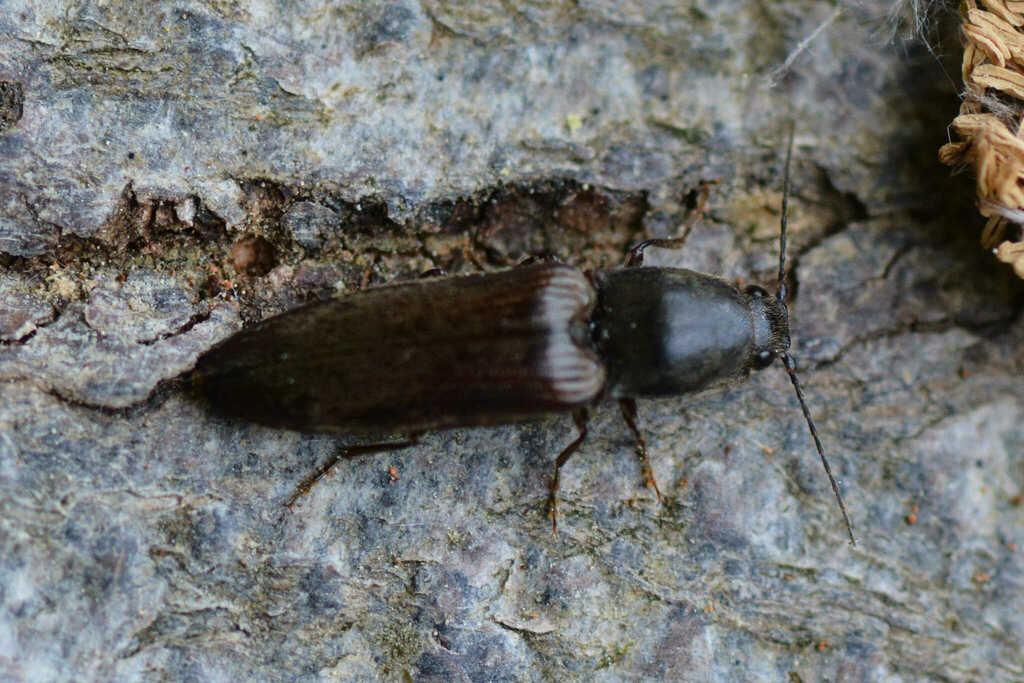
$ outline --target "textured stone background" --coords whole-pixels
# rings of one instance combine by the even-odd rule
[[[934,55],[903,34],[907,18],[883,4],[715,2],[318,2],[58,3],[0,0],[0,672],[14,680],[128,678],[456,680],[673,677],[694,680],[1004,680],[1024,678],[1024,396],[1020,283],[977,249],[978,218],[965,199],[971,190],[934,161],[956,106],[958,47],[953,30],[934,34]],[[776,367],[726,391],[639,405],[665,505],[643,490],[627,431],[612,406],[596,412],[590,441],[564,472],[559,535],[543,519],[544,488],[554,455],[573,437],[571,420],[431,434],[416,449],[344,463],[291,513],[281,506],[298,481],[349,439],[285,432],[220,419],[171,381],[205,349],[243,324],[308,300],[441,267],[457,272],[513,264],[526,254],[550,253],[586,268],[616,263],[631,241],[678,230],[700,181],[720,180],[685,251],[658,253],[660,261],[772,285],[786,122],[796,121],[792,246],[795,345],[814,414],[846,495],[861,545],[851,548],[783,372]]]

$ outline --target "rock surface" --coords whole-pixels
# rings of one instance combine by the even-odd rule
[[[935,159],[959,88],[922,44],[889,38],[884,6],[723,2],[455,3],[398,1],[368,3],[157,3],[7,3],[0,20],[0,672],[14,680],[144,678],[497,680],[671,678],[695,680],[1008,680],[1024,678],[1024,326],[1021,284],[978,248],[969,185],[950,180]],[[586,268],[613,264],[642,236],[675,234],[690,214],[702,182],[718,181],[684,251],[654,253],[657,261],[773,285],[787,122],[796,121],[790,244],[795,349],[809,401],[856,526],[859,545],[850,545],[783,371],[773,368],[738,386],[698,396],[639,404],[663,505],[642,486],[629,435],[613,405],[594,411],[588,443],[564,469],[557,537],[542,513],[553,458],[575,435],[568,416],[517,426],[429,434],[413,449],[344,462],[291,512],[282,505],[301,480],[352,438],[275,430],[220,419],[173,380],[206,349],[239,327],[297,304],[441,267],[453,273],[510,266],[526,255],[551,255]]]

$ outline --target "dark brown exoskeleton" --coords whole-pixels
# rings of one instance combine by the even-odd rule
[[[791,355],[785,284],[785,218],[792,139],[787,156],[780,243],[779,288],[774,297],[755,285],[742,290],[717,277],[683,269],[641,266],[646,247],[679,247],[685,238],[645,241],[633,248],[625,268],[587,271],[548,262],[496,273],[430,279],[371,288],[342,298],[310,304],[267,320],[226,340],[199,358],[194,379],[213,405],[226,414],[268,425],[307,431],[411,434],[411,440],[351,447],[335,456],[297,489],[289,506],[343,457],[407,447],[415,442],[415,435],[426,430],[517,422],[556,412],[572,412],[581,434],[557,456],[548,505],[553,524],[560,469],[587,436],[587,408],[603,399],[617,400],[634,438],[646,481],[659,495],[636,421],[636,398],[678,396],[741,378],[782,358],[840,507],[852,543],[854,539],[847,513],[804,400]]]

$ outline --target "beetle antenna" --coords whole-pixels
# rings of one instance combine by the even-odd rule
[[[787,228],[788,204],[790,189],[790,172],[795,126],[791,120],[789,128],[789,136],[784,171],[784,184],[781,208],[780,231],[780,241],[778,283],[776,299],[785,304],[788,293],[785,278],[786,278]]]
[[[796,362],[788,352],[781,352],[783,364],[795,390],[798,401],[842,514],[851,543],[855,546],[856,542],[845,504],[824,452],[820,439],[806,403],[803,392],[796,373]],[[778,279],[776,298],[785,307],[788,291],[786,283],[786,250],[788,203],[790,188],[790,173],[795,127],[791,120],[789,127],[789,136],[784,171],[784,184],[781,208],[780,229],[780,245]]]
[[[856,542],[849,517],[837,483],[832,473],[815,426],[805,401],[802,389],[796,374],[796,362],[788,352],[783,352],[781,356],[782,361],[796,393],[799,404],[805,418],[818,453],[827,475],[840,509],[847,529],[851,544],[855,546]]]

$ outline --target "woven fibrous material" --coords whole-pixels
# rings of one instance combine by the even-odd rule
[[[1024,279],[1024,244],[1019,229],[1010,230],[1011,225],[1024,223],[1024,140],[1021,126],[1024,107],[1024,1],[996,0],[966,0],[961,8],[964,49],[962,72],[965,89],[959,115],[953,120],[952,127],[961,140],[944,145],[939,151],[940,161],[953,167],[970,167],[975,171],[980,212],[989,219],[982,234],[982,247],[993,250],[999,260],[1011,265],[1018,276]]]

